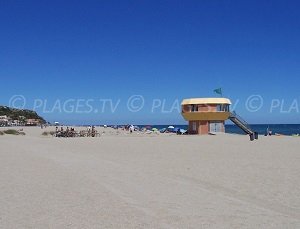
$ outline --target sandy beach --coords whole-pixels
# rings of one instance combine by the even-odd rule
[[[24,128],[25,136],[14,136],[8,135],[0,136],[0,228],[231,228],[300,228],[300,155],[299,150],[300,138],[292,137],[261,137],[258,141],[250,142],[248,136],[223,134],[215,136],[180,136],[164,134],[129,134],[122,131],[117,132],[110,129],[101,129],[102,136],[95,138],[59,138],[42,136],[43,129],[34,128]],[[55,130],[52,126],[46,131]]]

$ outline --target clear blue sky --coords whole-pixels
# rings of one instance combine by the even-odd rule
[[[163,112],[159,109],[152,111],[152,99],[166,99],[166,110],[170,110],[174,100],[192,97],[207,97],[214,96],[213,89],[222,87],[225,95],[237,103],[236,111],[251,123],[300,123],[300,41],[300,1],[254,1],[211,1],[207,0],[187,1],[65,1],[16,1],[0,0],[0,66],[1,88],[0,104],[9,105],[10,98],[14,95],[22,95],[27,99],[26,108],[32,108],[35,99],[47,100],[46,109],[40,108],[36,110],[50,121],[61,121],[80,124],[95,123],[153,123],[157,124],[186,123],[175,109],[171,113]],[[64,101],[71,99],[94,99],[93,108],[100,106],[96,101],[100,99],[111,99],[115,104],[120,99],[120,103],[115,113],[108,110],[88,113],[50,111],[57,99]],[[126,102],[131,95],[142,95],[145,100],[145,106],[140,112],[132,113],[126,107]],[[246,108],[245,103],[250,95],[261,95],[264,100],[263,107],[256,112],[249,112]],[[278,107],[270,113],[271,99],[285,100],[281,113]],[[294,106],[297,100],[298,111]],[[259,106],[255,100],[252,105]],[[293,104],[293,109],[286,113]]]

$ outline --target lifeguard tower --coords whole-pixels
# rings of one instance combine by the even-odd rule
[[[182,115],[184,119],[188,121],[188,133],[191,134],[205,135],[211,133],[225,133],[225,121],[229,119],[239,127],[246,133],[253,137],[254,133],[246,122],[235,113],[230,111],[231,100],[224,98],[191,98],[189,99],[184,99],[182,102]]]

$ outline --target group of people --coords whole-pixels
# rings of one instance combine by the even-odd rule
[[[130,132],[131,133],[133,133],[135,131],[135,127],[132,125],[127,125],[123,128],[126,130]]]
[[[64,127],[60,127],[60,129],[57,125],[56,130],[56,135],[54,136],[59,137],[76,137],[76,133],[77,134],[74,128],[69,128],[68,126],[65,130]]]
[[[79,132],[74,130],[76,129],[72,127],[71,128],[67,127],[65,130],[64,127],[60,127],[60,129],[57,125],[56,129],[56,133],[55,136],[58,137],[95,137],[99,135],[95,127],[96,126],[89,126],[86,131],[84,130],[79,131]]]

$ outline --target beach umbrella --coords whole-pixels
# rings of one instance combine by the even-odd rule
[[[168,129],[174,129],[176,127],[172,126],[169,126]]]
[[[180,129],[180,133],[183,134],[185,134],[187,131],[188,130]]]
[[[160,133],[165,133],[167,129],[165,128],[164,128],[160,130]]]
[[[174,128],[173,131],[176,132],[181,129],[179,128]]]

